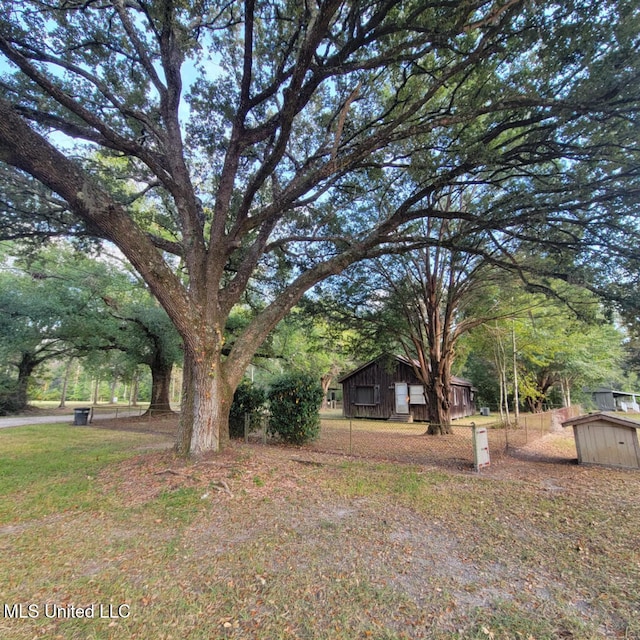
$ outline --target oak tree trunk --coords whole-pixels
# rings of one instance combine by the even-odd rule
[[[183,455],[199,455],[208,451],[218,451],[226,446],[229,440],[229,415],[236,384],[230,384],[222,369],[219,356],[206,358],[202,357],[197,358],[185,354],[183,385],[183,402],[179,429],[176,445],[177,452]]]
[[[18,366],[18,377],[15,395],[15,410],[21,410],[26,408],[28,404],[28,385],[34,370],[37,364],[36,360],[28,353],[24,353]]]
[[[136,370],[132,379],[130,392],[129,401],[132,406],[137,406],[138,402],[139,382],[139,375],[137,370]]]
[[[150,366],[152,377],[151,400],[146,414],[153,415],[167,414],[172,413],[170,402],[170,387],[173,368],[173,363],[167,363],[156,357]]]
[[[66,395],[67,397],[69,379],[73,360],[69,360],[65,367],[65,369],[62,386],[60,397],[60,402],[57,408],[66,408]]]

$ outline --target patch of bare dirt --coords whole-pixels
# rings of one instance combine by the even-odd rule
[[[180,487],[199,488],[217,497],[227,499],[239,495],[256,499],[287,494],[300,486],[301,472],[305,469],[322,467],[328,464],[336,464],[335,457],[298,448],[290,448],[272,445],[247,445],[232,441],[223,452],[208,454],[192,461],[169,451],[152,454],[145,453],[129,459],[104,471],[102,477],[106,488],[114,488],[127,499],[128,504],[138,504],[148,500],[165,490]]]
[[[314,455],[333,456],[343,459],[358,459],[376,461],[389,461],[430,466],[442,466],[459,472],[473,472],[473,452],[470,430],[466,428],[454,428],[454,434],[446,436],[426,436],[421,434],[372,431],[359,431],[350,437],[346,430],[333,428],[330,421],[328,428],[323,425],[319,439],[298,449],[282,447],[275,441],[260,449],[264,456],[286,457],[296,450],[303,452],[309,457]],[[506,436],[502,430],[489,431],[489,444],[492,468],[481,471],[485,475],[520,478],[539,472],[546,474],[550,471],[545,465],[553,465],[557,472],[565,473],[573,477],[577,461],[577,457],[572,430],[567,429],[538,437],[518,445],[518,435]],[[120,418],[96,421],[91,426],[100,429],[110,429],[150,433],[172,437],[177,434],[179,415],[174,414],[150,418],[146,416]],[[239,443],[232,443],[230,451],[237,450]],[[510,436],[513,443],[506,447]]]
[[[158,415],[152,417],[144,415],[136,416],[125,416],[107,419],[100,419],[92,421],[91,426],[100,429],[104,429],[128,431],[146,433],[161,434],[174,437],[177,434],[179,414],[175,413]]]

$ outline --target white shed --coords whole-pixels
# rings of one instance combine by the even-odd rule
[[[640,446],[637,433],[640,423],[623,417],[603,412],[599,412],[580,416],[562,422],[563,427],[572,425],[573,429],[579,464],[593,464],[624,468],[640,469]]]

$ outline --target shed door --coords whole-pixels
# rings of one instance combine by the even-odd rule
[[[395,410],[397,414],[409,414],[408,387],[407,383],[399,382],[395,382]]]
[[[589,462],[629,468],[638,468],[640,464],[636,450],[637,435],[633,429],[614,427],[596,424],[586,425],[586,452],[583,452],[584,461]]]

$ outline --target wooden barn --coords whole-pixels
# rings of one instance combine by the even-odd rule
[[[411,362],[402,356],[394,355],[383,355],[365,364],[339,379],[343,389],[343,416],[351,418],[396,419],[413,419],[419,421],[428,421],[427,404],[422,381],[416,376]],[[452,401],[451,414],[453,419],[475,414],[474,391],[472,383],[460,378],[452,377]]]
[[[640,423],[615,415],[602,412],[598,412],[570,419],[563,422],[563,426],[572,426],[573,429],[579,464],[598,465],[625,468],[640,469],[640,448],[637,432]]]

